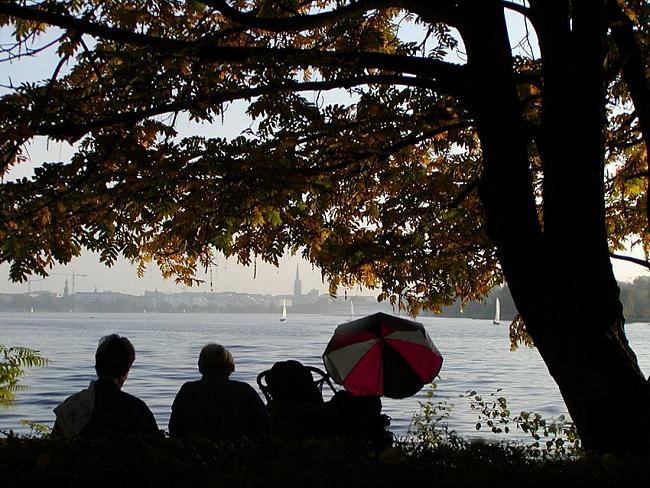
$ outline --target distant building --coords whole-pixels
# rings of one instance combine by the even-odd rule
[[[121,299],[129,301],[133,301],[139,298],[128,294],[118,292],[106,291],[101,292],[76,292],[75,295],[76,306],[84,306],[95,303],[109,304]]]
[[[301,299],[304,303],[315,303],[319,301],[320,294],[318,289],[312,289],[310,292],[302,296]]]

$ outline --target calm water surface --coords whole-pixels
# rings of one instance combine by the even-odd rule
[[[51,426],[54,422],[53,408],[69,395],[85,387],[94,377],[94,354],[99,337],[112,333],[127,335],[134,345],[137,357],[123,390],[142,398],[153,411],[160,428],[167,429],[171,405],[177,391],[185,381],[198,379],[197,360],[201,347],[208,342],[218,342],[231,349],[236,363],[235,379],[247,382],[256,388],[256,376],[277,361],[291,359],[322,368],[321,355],[336,326],[348,318],[322,315],[293,315],[282,325],[275,315],[251,314],[144,314],[0,313],[0,344],[24,346],[40,350],[50,361],[49,367],[30,369],[22,382],[29,390],[19,393],[17,403],[12,408],[0,410],[0,430],[26,431],[18,425],[24,418]],[[417,320],[423,323],[444,358],[435,398],[448,400],[453,406],[449,427],[465,437],[477,436],[474,426],[477,418],[462,395],[468,390],[476,390],[486,396],[501,389],[499,394],[506,397],[513,414],[524,410],[538,412],[549,418],[567,413],[558,389],[535,349],[522,348],[510,353],[507,324],[494,325],[488,320],[454,319],[422,317]],[[384,412],[392,417],[391,430],[399,435],[407,432],[413,414],[425,396],[426,388],[414,397],[402,400],[383,399]],[[646,377],[650,371],[650,324],[629,324],[626,329]],[[518,437],[515,431],[509,438]]]

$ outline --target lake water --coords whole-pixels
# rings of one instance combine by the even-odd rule
[[[134,345],[137,357],[123,390],[142,398],[153,411],[160,428],[167,429],[171,405],[177,391],[185,381],[198,379],[197,360],[201,347],[208,342],[218,342],[229,348],[235,358],[236,370],[231,378],[247,382],[257,389],[256,376],[279,360],[296,359],[306,364],[323,368],[321,355],[336,326],[348,318],[328,315],[293,315],[282,325],[275,315],[251,314],[166,314],[0,313],[0,344],[28,347],[39,350],[51,361],[48,367],[31,369],[21,382],[30,389],[19,393],[17,403],[8,409],[0,409],[0,430],[26,431],[19,421],[26,418],[52,427],[54,420],[53,408],[69,395],[87,386],[94,377],[94,354],[99,338],[110,333],[126,335]],[[486,396],[501,388],[499,395],[506,396],[513,415],[523,410],[537,412],[546,417],[556,417],[567,412],[560,393],[535,349],[523,348],[510,353],[507,322],[495,326],[488,320],[457,319],[422,317],[417,320],[422,322],[444,358],[435,398],[448,400],[454,406],[448,421],[449,427],[465,437],[475,437],[476,414],[470,408],[467,399],[460,397],[468,390],[475,390]],[[426,387],[417,396],[401,400],[383,399],[383,411],[392,418],[391,430],[399,435],[407,432],[413,414],[425,397]],[[650,369],[650,324],[629,324],[626,330],[646,377]],[[510,432],[508,439],[518,438],[517,432]]]

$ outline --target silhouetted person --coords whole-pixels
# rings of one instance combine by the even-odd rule
[[[71,396],[54,409],[57,418],[53,430],[60,433],[90,437],[113,437],[131,434],[144,434],[161,435],[151,411],[143,401],[121,390],[135,357],[135,351],[129,339],[113,334],[101,338],[95,356],[95,369],[99,378],[91,382],[88,388]]]
[[[256,437],[271,433],[271,420],[264,404],[255,390],[246,383],[229,379],[229,375],[236,369],[232,354],[223,346],[212,343],[207,345],[201,350],[198,362],[199,371],[203,375],[200,380],[183,384],[173,403],[169,426],[169,435],[175,437],[207,437],[214,440],[231,439],[243,436]]]

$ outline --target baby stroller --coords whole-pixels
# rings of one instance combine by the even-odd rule
[[[272,368],[259,374],[257,378],[258,385],[266,399],[268,408],[274,423],[274,429],[277,434],[298,438],[352,437],[369,441],[377,451],[392,445],[393,439],[392,434],[386,429],[390,424],[390,418],[381,412],[382,405],[379,397],[357,397],[344,390],[337,391],[327,373],[319,368],[304,365],[298,361],[290,360],[275,363]],[[326,384],[334,395],[327,402],[323,397],[323,388]]]
[[[273,420],[275,434],[296,438],[321,437],[326,436],[325,415],[323,388],[326,383],[334,394],[336,390],[327,373],[318,368],[304,365],[297,360],[288,360],[275,363],[272,368],[259,374],[257,378],[257,383],[266,400],[268,409]]]
[[[257,383],[267,402],[277,401],[293,403],[322,404],[324,401],[322,391],[326,383],[332,392],[336,394],[336,389],[327,373],[319,368],[304,365],[297,360],[288,360],[275,363],[270,370],[264,371],[257,376]]]

